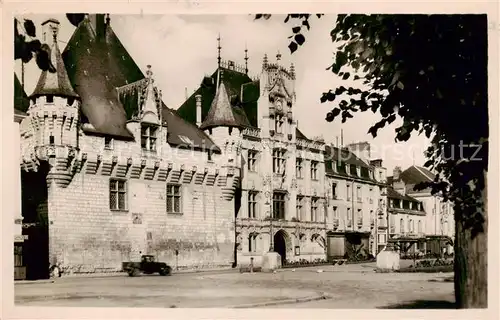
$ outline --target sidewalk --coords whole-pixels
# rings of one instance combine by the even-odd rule
[[[53,283],[56,281],[67,279],[90,278],[98,278],[119,277],[123,277],[129,275],[125,272],[110,272],[106,273],[84,273],[64,274],[59,278],[50,279],[30,280],[15,280],[13,284],[32,284]],[[215,269],[194,269],[184,270],[172,271],[172,276],[178,275],[198,273],[210,273],[214,274],[231,273],[238,273],[240,268],[217,268]]]

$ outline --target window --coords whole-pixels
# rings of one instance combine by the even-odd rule
[[[283,149],[274,149],[273,152],[273,171],[274,173],[283,174],[285,173],[285,166],[286,162],[285,155],[285,150]]]
[[[357,200],[358,202],[362,202],[361,190],[361,186],[357,186]]]
[[[278,134],[284,133],[283,132],[284,117],[281,115],[276,115],[275,122],[275,132]]]
[[[422,233],[422,222],[420,219],[418,222],[418,233]]]
[[[311,220],[309,221],[318,221],[318,205],[319,199],[317,198],[311,198]]]
[[[297,158],[296,161],[296,174],[297,178],[303,178],[303,160],[301,158]]]
[[[167,187],[167,195],[166,193],[167,201],[167,213],[176,214],[180,214],[181,212],[181,189],[180,191],[181,186],[179,185],[168,184]]]
[[[207,152],[207,159],[210,163],[212,160],[212,152],[213,151],[209,150]]]
[[[408,230],[410,233],[413,232],[412,227],[412,222],[413,222],[411,218],[408,222]]]
[[[47,95],[46,98],[46,102],[49,103],[53,103],[54,101],[53,96],[51,95]]]
[[[248,250],[249,248],[249,252],[256,252],[257,246],[257,234],[255,233],[251,233],[248,239],[249,245]]]
[[[257,217],[257,192],[251,191],[248,194],[248,217],[253,219]]]
[[[127,203],[126,198],[127,192],[126,187],[126,181],[121,180],[111,179],[110,182],[110,210],[127,210]]]
[[[158,127],[153,125],[147,125],[143,124],[141,128],[141,146],[143,150],[151,151],[155,152],[156,150],[156,144]]]
[[[50,135],[49,138],[49,144],[51,144],[51,145],[55,144],[55,139],[53,135]]]
[[[311,178],[312,180],[316,180],[318,179],[317,175],[318,167],[318,162],[316,161],[311,161]]]
[[[14,248],[14,267],[22,267],[23,265],[23,261],[22,257],[23,257],[22,249],[23,247],[19,245],[15,245]]]
[[[350,185],[346,185],[347,195],[346,200],[349,201],[350,201],[351,197]]]
[[[336,189],[337,185],[338,184],[334,183],[332,185],[332,198],[335,199],[337,198]]]
[[[304,198],[301,196],[297,196],[296,201],[296,217],[298,221],[302,220],[303,216],[303,206]]]
[[[334,206],[333,209],[333,217],[334,219],[338,219],[339,218],[338,215],[338,211],[336,206]]]
[[[404,221],[402,218],[400,221],[400,232],[403,233],[405,232],[404,227]]]
[[[105,137],[104,140],[105,149],[110,150],[112,149],[113,143],[113,139],[110,137]]]
[[[283,192],[274,192],[273,195],[273,218],[276,219],[285,219],[285,201],[286,194]]]
[[[256,170],[257,155],[257,151],[253,150],[248,150],[248,171],[250,171],[255,172]]]
[[[347,208],[347,216],[348,226],[350,226],[352,222],[352,219],[351,208]]]

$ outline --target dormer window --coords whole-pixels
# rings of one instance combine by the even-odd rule
[[[53,103],[54,101],[54,97],[51,95],[47,95],[46,98],[46,102],[49,103]]]
[[[110,137],[105,137],[104,140],[104,147],[106,150],[110,150],[113,149],[113,139]]]
[[[67,101],[68,105],[71,106],[72,106],[75,100],[74,98],[68,98]]]
[[[157,142],[156,144],[158,127],[156,125],[146,124],[142,124],[141,129],[141,146],[143,150],[149,151],[156,152]]]

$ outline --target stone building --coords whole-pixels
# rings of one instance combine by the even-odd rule
[[[328,162],[327,160],[328,214],[327,224],[329,244],[329,256],[343,256],[355,246],[362,246],[361,250],[374,256],[387,245],[387,215],[385,199],[386,193],[386,170],[382,165],[382,159],[370,160],[370,145],[366,142],[349,144],[346,148],[328,147],[327,152]]]
[[[25,107],[15,103],[15,109],[27,112],[20,125],[23,234],[29,238],[24,242],[23,257],[29,279],[48,277],[49,265],[59,264],[65,272],[107,272],[120,270],[122,261],[136,260],[143,254],[151,254],[177,268],[207,268],[246,265],[252,259],[259,265],[265,252],[274,251],[280,254],[283,263],[298,260],[313,260],[344,256],[352,245],[364,245],[366,252],[374,254],[386,243],[385,172],[380,160],[371,161],[365,154],[356,154],[355,147],[335,147],[318,138],[307,138],[298,127],[295,86],[296,76],[294,66],[283,67],[279,53],[273,63],[265,56],[258,78],[250,78],[247,66],[222,59],[219,52],[217,67],[213,74],[203,78],[199,87],[177,110],[170,108],[162,102],[162,92],[156,87],[151,66],[144,75],[113,31],[109,16],[94,14],[86,17],[76,29],[62,54],[57,43],[58,21],[51,19],[42,25],[43,41],[51,45],[51,60],[57,72],[42,72],[34,92],[24,99]]]
[[[211,137],[186,121],[162,102],[161,91],[156,87],[151,69],[144,75],[127,52],[113,31],[109,17],[100,14],[89,16],[79,24],[62,54],[57,43],[59,22],[52,19],[42,24],[44,39],[51,47],[51,60],[57,72],[42,72],[34,91],[29,97],[29,107],[20,125],[23,211],[24,223],[33,225],[22,230],[28,237],[23,252],[28,278],[43,278],[48,276],[49,264],[60,264],[66,272],[103,272],[120,270],[122,261],[136,260],[143,254],[152,254],[175,267],[201,268],[231,266],[234,261],[235,187],[239,185],[239,166],[235,160],[241,151],[238,144],[223,145],[215,132]]]
[[[396,240],[421,240],[411,248],[424,253],[439,253],[443,247],[451,254],[453,251],[453,247],[446,239],[454,239],[454,219],[452,205],[448,202],[444,202],[440,195],[431,195],[431,188],[427,188],[423,190],[415,190],[415,186],[422,182],[430,182],[434,181],[435,175],[427,169],[414,165],[402,171],[400,167],[396,167],[393,172],[393,176],[387,178],[390,185],[388,191],[388,195],[390,218],[390,231],[391,239]]]

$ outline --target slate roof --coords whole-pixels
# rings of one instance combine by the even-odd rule
[[[417,191],[414,190],[415,185],[422,182],[432,182],[436,176],[432,172],[427,169],[423,167],[413,165],[400,173],[400,178],[405,184],[406,192],[411,193],[425,193],[429,192],[430,188],[427,188],[423,190]],[[393,184],[393,177],[391,176],[387,178],[389,184]]]
[[[19,115],[26,115],[26,113],[29,107],[30,102],[16,74],[14,72],[14,114]]]
[[[204,130],[209,128],[221,126],[232,127],[249,127],[250,125],[243,109],[237,106],[233,107],[231,104],[224,82],[221,82],[213,100],[208,114],[199,128]]]
[[[30,98],[35,98],[42,95],[54,95],[64,97],[78,98],[78,95],[73,88],[68,76],[63,59],[56,40],[54,40],[50,48],[50,59],[56,70],[55,72],[46,71],[42,71],[37,84],[33,92],[30,96]],[[49,21],[59,24],[57,20],[52,19]]]
[[[401,194],[395,190],[391,187],[390,187],[388,188],[387,189],[387,197],[390,199],[395,199],[411,201],[416,202],[420,202],[420,201],[410,196]]]
[[[326,174],[350,178],[360,179],[374,183],[378,183],[375,179],[371,178],[370,175],[371,166],[363,161],[359,158],[353,153],[348,150],[343,148],[339,148],[326,145],[325,148],[325,162]],[[350,170],[351,174],[347,174],[347,166],[350,166]],[[360,167],[360,175],[357,174],[356,167]],[[335,166],[337,170],[335,171],[333,166]]]
[[[132,84],[144,79],[144,75],[114,32],[110,24],[103,24],[105,30],[100,37],[91,23],[90,19],[86,18],[79,24],[68,43],[63,53],[63,57],[70,81],[82,100],[82,122],[90,123],[94,128],[93,132],[125,139],[132,139],[133,135],[126,129],[126,124],[138,110],[138,90],[129,90],[125,93],[119,93],[121,87]],[[203,146],[215,151],[219,150],[206,134],[183,120],[176,111],[169,109],[162,101],[162,116],[168,128],[168,143],[174,145],[186,145],[186,141],[191,141],[190,146],[197,148]],[[104,15],[98,14],[98,19],[104,19]]]
[[[217,79],[220,71],[222,75],[220,83],[224,85],[235,119],[232,123],[236,122],[238,126],[247,127],[245,126],[257,127],[257,101],[260,95],[259,82],[251,79],[247,74],[234,70],[222,67],[218,67],[212,75],[204,77],[199,87],[177,110],[178,114],[184,119],[192,124],[196,124],[196,95],[201,95],[202,115],[202,121],[203,123],[209,114],[211,107],[217,91]]]

